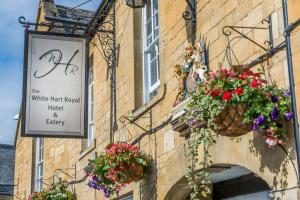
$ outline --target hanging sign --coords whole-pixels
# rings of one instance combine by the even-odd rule
[[[87,68],[87,43],[85,38],[76,36],[44,32],[26,31],[25,38],[24,71],[22,118],[22,136],[39,137],[71,137],[86,138],[86,112],[87,108],[86,104]]]

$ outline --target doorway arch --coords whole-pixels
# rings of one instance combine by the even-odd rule
[[[210,169],[212,176],[213,190],[211,199],[217,200],[226,199],[230,200],[231,199],[238,200],[239,198],[242,199],[245,197],[250,200],[251,199],[268,199],[268,195],[270,190],[270,186],[260,177],[256,174],[250,170],[242,166],[229,164],[215,164]],[[167,194],[164,200],[188,200],[189,198],[190,190],[187,179],[183,176],[177,183],[173,185]]]

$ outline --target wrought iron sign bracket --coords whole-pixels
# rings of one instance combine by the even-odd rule
[[[130,124],[133,124],[134,125],[145,132],[148,131],[150,131],[152,128],[152,111],[151,109],[148,113],[147,111],[148,115],[148,116],[139,117],[139,119],[145,118],[143,119],[149,119],[149,125],[148,125],[145,127],[144,127],[140,125],[136,122],[137,120],[138,119],[134,116],[125,116],[125,115],[119,118],[120,123],[124,124],[124,126],[126,126]]]
[[[104,58],[107,64],[107,80],[110,76],[111,92],[111,97],[110,132],[110,142],[113,143],[115,131],[118,129],[117,118],[117,113],[116,90],[116,79],[117,57],[116,32],[115,29],[115,2],[116,1],[112,0],[105,4],[98,16],[94,16],[86,31],[86,34],[90,35],[96,35],[100,44],[102,51],[99,49],[97,44],[93,44],[98,47],[99,52]]]
[[[245,39],[246,39],[249,41],[262,49],[267,52],[269,50],[273,48],[273,38],[272,23],[272,19],[270,15],[268,18],[269,19],[264,19],[260,22],[263,24],[267,23],[268,26],[266,27],[257,27],[239,26],[227,26],[223,27],[222,31],[224,35],[228,38],[228,40],[230,43],[236,39],[240,38]],[[264,44],[268,44],[268,48],[265,47],[261,44],[260,44],[246,35],[241,31],[246,29],[251,30],[268,30],[269,32],[269,40],[264,42]],[[231,38],[230,38],[232,35],[232,31],[233,31],[238,34],[238,36]]]
[[[249,69],[267,60],[286,47],[286,43],[284,42],[283,42],[278,45],[274,47],[273,39],[272,24],[272,20],[271,16],[268,16],[268,18],[261,21],[262,24],[266,24],[267,22],[267,26],[263,27],[258,27],[236,26],[227,26],[223,27],[222,31],[225,36],[226,36],[227,40],[227,45],[226,50],[223,61],[226,58],[231,67],[235,67],[238,71],[241,69]],[[243,64],[240,64],[232,48],[231,48],[233,41],[238,39],[245,39],[249,41],[263,50],[265,53],[247,64],[241,65]],[[268,41],[265,41],[264,44],[260,44],[246,35],[242,31],[246,29],[247,30],[268,30],[269,34],[269,36]],[[238,65],[233,65],[232,63],[232,55],[235,57],[233,57],[236,61]],[[237,35],[238,36],[233,36],[232,34],[234,31]],[[268,47],[265,47],[266,44],[268,44]]]
[[[76,179],[76,164],[74,168],[60,169],[56,169],[54,173],[54,177],[56,174],[58,177],[59,173],[61,173],[70,178],[71,179]],[[74,175],[70,175],[69,173],[65,172],[69,170],[74,170]]]
[[[43,23],[35,23],[25,20],[27,19],[23,16],[20,16],[18,20],[19,22],[24,28],[28,29],[31,27],[29,26],[40,27],[48,27],[50,31],[51,30],[54,28],[57,28],[62,29],[67,28],[63,25],[59,25],[55,24],[56,22],[50,20],[42,22]],[[83,25],[79,25],[74,23],[72,28],[72,32],[76,31],[77,30],[84,31],[86,30],[86,26],[82,24]],[[96,32],[103,33],[112,33],[112,31],[111,30],[99,29],[100,30],[96,30]],[[60,23],[64,23],[64,21],[60,21]],[[69,22],[68,20],[68,24],[72,24]]]
[[[186,2],[188,6],[189,10],[184,11],[183,14],[183,18],[186,20],[190,20],[192,21],[192,25],[195,26],[196,24],[196,0],[186,0]]]

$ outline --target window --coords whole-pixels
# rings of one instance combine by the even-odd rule
[[[37,138],[36,141],[36,151],[35,168],[35,191],[41,191],[42,187],[43,172],[43,168],[44,150],[44,139],[42,138]]]
[[[130,196],[122,197],[115,200],[133,200],[133,195],[128,195]]]
[[[89,147],[93,142],[93,118],[94,96],[93,92],[94,84],[93,67],[93,57],[92,55],[89,62],[88,77],[88,133],[87,146]]]
[[[160,84],[159,59],[159,33],[158,10],[158,0],[148,0],[146,5],[143,11],[143,32],[144,36],[143,45],[144,71],[143,69],[144,75],[144,102],[151,100],[155,95]]]

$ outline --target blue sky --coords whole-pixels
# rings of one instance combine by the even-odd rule
[[[14,120],[14,116],[19,113],[21,103],[23,58],[23,53],[24,29],[18,22],[18,16],[24,16],[29,20],[33,22],[35,21],[39,0],[0,0],[0,74],[0,144],[13,144],[16,127],[16,120]],[[78,5],[88,0],[55,0],[56,5],[57,4],[73,7]],[[92,1],[79,8],[94,10],[96,10],[101,1],[102,0],[92,0]]]

